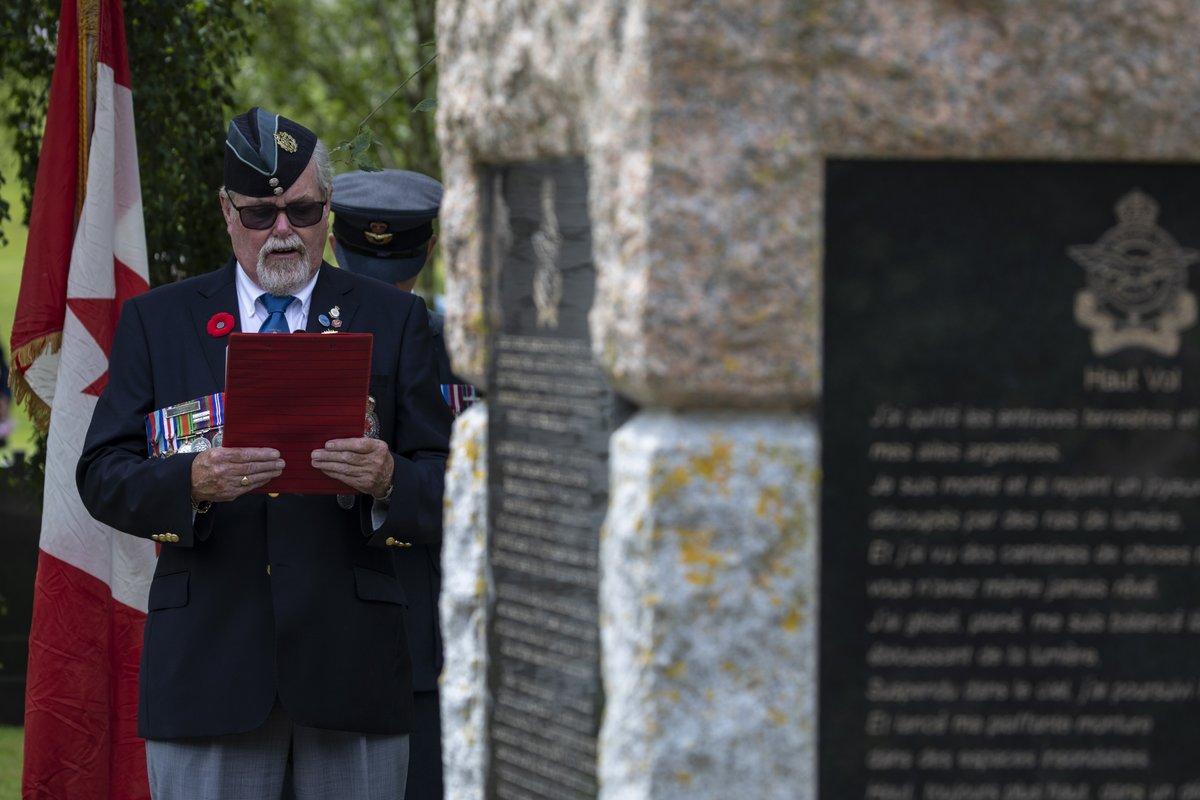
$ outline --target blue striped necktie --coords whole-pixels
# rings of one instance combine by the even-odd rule
[[[280,296],[264,294],[259,298],[268,312],[268,316],[259,329],[259,333],[287,333],[291,332],[286,316],[285,311],[296,298],[292,296]]]

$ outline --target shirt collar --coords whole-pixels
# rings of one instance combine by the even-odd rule
[[[244,323],[249,320],[261,322],[267,315],[264,307],[256,301],[265,291],[252,280],[241,263],[237,261],[236,270],[236,286],[239,309],[239,318],[242,322],[241,328],[243,332],[254,332],[258,326],[249,326]],[[292,295],[300,301],[298,317],[306,321],[310,309],[312,295],[320,271],[319,267],[309,281]],[[298,306],[293,303],[288,312],[289,320]],[[292,326],[296,329],[303,330],[303,326]]]

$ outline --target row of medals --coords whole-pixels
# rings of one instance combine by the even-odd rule
[[[181,453],[197,453],[215,447],[222,446],[224,430],[220,427],[203,430],[180,445],[174,452]],[[364,425],[364,436],[370,438],[379,438],[380,423],[375,411],[376,401],[372,396],[368,396]]]

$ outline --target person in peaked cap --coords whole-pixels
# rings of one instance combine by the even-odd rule
[[[414,171],[395,169],[373,172],[358,171],[336,175],[333,181],[336,191],[332,207],[334,218],[330,240],[339,266],[352,272],[372,277],[411,292],[420,272],[431,256],[437,240],[433,227],[441,205],[443,187],[436,179]],[[456,416],[476,400],[475,389],[453,374],[445,344],[443,317],[435,312],[430,315],[432,336],[438,359],[439,379],[444,397]]]
[[[411,292],[437,241],[432,226],[439,212],[443,191],[441,183],[431,177],[405,169],[373,172],[356,171],[335,176],[331,243],[340,268],[374,278]],[[409,601],[406,629],[413,663],[416,723],[411,739],[411,764],[406,795],[409,800],[441,800],[443,795],[438,677],[442,666],[442,650],[437,608],[441,584],[440,543],[415,547],[394,554]],[[474,388],[453,375],[443,339],[443,321],[439,314],[431,314],[430,321],[443,397],[457,415],[476,398]]]
[[[149,593],[139,685],[138,733],[146,739],[150,791],[156,800],[238,797],[277,800],[290,781],[296,798],[403,798],[413,723],[412,668],[404,633],[405,592],[392,553],[441,539],[443,481],[451,417],[438,389],[426,309],[417,297],[322,262],[333,190],[329,151],[307,127],[257,107],[232,119],[225,138],[224,185],[218,192],[233,255],[219,270],[142,293],[125,304],[116,327],[108,382],[95,408],[76,474],[81,497],[90,514],[119,531],[159,543],[161,551]],[[370,436],[330,440],[310,454],[311,466],[347,485],[344,495],[267,494],[263,487],[285,467],[277,448],[211,446],[152,458],[145,431],[159,410],[224,391],[227,333],[232,332],[372,332]]]

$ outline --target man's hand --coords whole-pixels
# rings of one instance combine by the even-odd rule
[[[325,447],[312,452],[312,466],[325,474],[346,484],[359,493],[369,494],[381,498],[392,484],[394,469],[394,461],[386,442],[375,438],[363,438],[337,439],[326,442]]]
[[[230,501],[262,486],[282,473],[285,463],[280,457],[280,451],[270,448],[234,448],[218,447],[202,451],[192,462],[191,475],[191,497],[194,502],[219,502]]]

